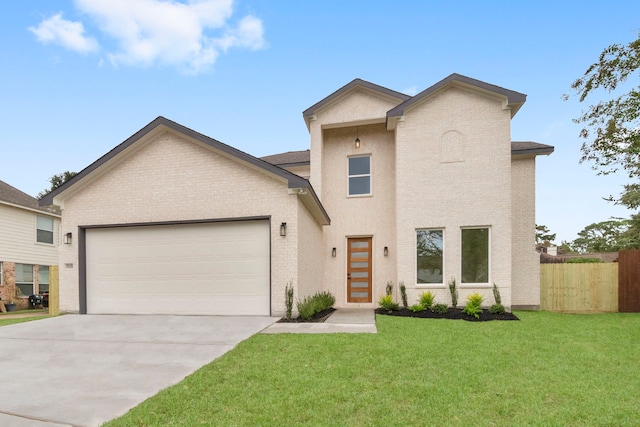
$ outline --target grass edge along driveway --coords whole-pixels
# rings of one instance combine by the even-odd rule
[[[640,314],[573,315],[544,312],[516,312],[521,321],[475,323],[456,320],[432,320],[377,316],[378,334],[295,335],[291,334],[253,336],[219,359],[202,368],[178,384],[163,391],[106,426],[297,425],[313,426],[336,425],[360,426],[379,425],[465,425],[484,426],[507,425],[637,425],[640,415],[638,400],[640,386]]]

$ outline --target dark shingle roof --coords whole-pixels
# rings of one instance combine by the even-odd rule
[[[299,164],[298,165],[310,164],[310,150],[304,150],[302,151],[294,151],[266,156],[261,158],[263,160],[278,166]],[[511,151],[512,155],[525,155],[529,154],[536,155],[546,155],[551,154],[554,150],[553,146],[527,141],[511,141]]]
[[[288,166],[300,164],[301,165],[310,164],[310,151],[308,148],[307,150],[297,151],[291,151],[284,153],[275,154],[267,156],[261,157],[261,160],[265,161],[274,165],[281,166]]]
[[[303,116],[307,122],[310,117],[314,115],[316,111],[341,95],[357,87],[365,88],[396,99],[400,102],[406,101],[411,98],[410,96],[361,79],[357,78],[352,81],[310,107],[303,112]]]
[[[286,170],[230,146],[163,117],[159,116],[140,130],[81,171],[75,176],[47,195],[39,201],[40,205],[53,205],[56,197],[81,181],[88,175],[108,162],[124,151],[130,146],[157,129],[163,127],[189,137],[224,153],[230,156],[273,174],[281,177],[287,180],[289,188],[306,189],[316,205],[324,221],[329,225],[330,219],[308,180]]]
[[[511,149],[512,155],[549,155],[554,151],[554,147],[549,145],[528,141],[512,141],[511,145]]]
[[[58,215],[58,211],[51,211],[48,209],[41,207],[37,199],[0,180],[0,203],[6,203],[40,211],[51,213]]]
[[[494,85],[475,79],[454,73],[414,96],[392,109],[387,113],[387,117],[399,117],[403,115],[406,108],[426,97],[455,82],[480,89],[487,92],[492,92],[506,97],[508,105],[512,108],[512,118],[526,100],[526,95],[515,91],[510,90]]]

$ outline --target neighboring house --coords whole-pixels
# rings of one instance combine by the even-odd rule
[[[4,182],[0,181],[0,257],[0,297],[4,303],[15,302],[19,309],[28,308],[28,296],[49,291],[49,266],[58,265],[58,232],[60,224],[60,217],[59,213],[40,206],[38,200]]]
[[[412,97],[356,79],[303,112],[311,137],[310,150],[273,155],[258,159],[160,116],[41,201],[62,207],[62,233],[72,233],[72,244],[60,246],[60,309],[88,313],[242,314],[279,315],[285,311],[284,288],[291,281],[298,299],[325,289],[335,295],[337,307],[375,307],[388,282],[405,283],[412,304],[422,291],[433,290],[439,302],[450,303],[447,283],[455,277],[460,289],[460,302],[470,293],[480,291],[491,305],[493,282],[499,286],[505,306],[539,308],[539,260],[535,249],[535,156],[552,154],[553,147],[532,142],[511,142],[510,121],[525,101],[526,95],[455,74]]]

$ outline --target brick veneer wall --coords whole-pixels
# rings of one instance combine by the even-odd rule
[[[284,288],[288,280],[297,278],[298,252],[298,239],[304,239],[296,233],[298,196],[289,194],[286,182],[244,165],[217,152],[172,132],[168,131],[133,144],[134,153],[110,164],[102,173],[94,171],[93,179],[64,201],[63,210],[62,233],[72,232],[76,237],[79,226],[154,222],[261,216],[271,216],[272,290],[272,309],[274,314],[284,312]],[[72,245],[60,245],[60,307],[62,311],[78,312],[79,305],[78,239],[74,239]],[[287,237],[279,237],[280,222],[287,222]]]

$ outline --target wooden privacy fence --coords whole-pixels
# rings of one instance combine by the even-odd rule
[[[618,276],[619,290],[619,312],[640,312],[640,250],[630,250],[620,251],[618,256],[619,264],[619,272]]]
[[[591,312],[618,312],[618,263],[586,263],[584,264],[541,264],[540,285],[541,299],[540,306],[541,310],[564,312],[584,313]]]
[[[60,314],[59,307],[59,266],[50,266],[49,269],[49,315],[56,315]]]

